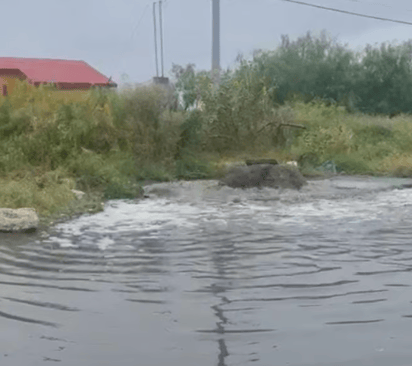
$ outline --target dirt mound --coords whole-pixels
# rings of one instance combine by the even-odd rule
[[[226,176],[220,182],[232,188],[241,188],[264,187],[281,188],[300,189],[303,185],[307,183],[305,178],[301,174],[297,168],[286,166],[267,164],[257,164],[244,167],[237,167],[228,172]]]

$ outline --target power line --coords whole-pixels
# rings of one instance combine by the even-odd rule
[[[387,18],[379,17],[352,12],[333,8],[327,7],[322,6],[308,3],[294,0],[282,0],[282,1],[294,3],[301,5],[303,5],[317,8],[325,10],[333,11],[351,15],[368,18],[385,21],[403,24],[410,25],[412,25],[412,22],[409,22]]]
[[[123,54],[125,54],[130,48],[130,43],[132,42],[134,35],[139,28],[146,13],[146,12],[150,5],[150,3],[148,3],[144,9],[144,10],[139,20],[136,25],[137,26],[132,27],[132,31],[130,35],[130,38],[128,42],[126,42],[125,47],[122,53]]]
[[[131,35],[131,39],[133,38],[134,34],[138,29],[140,26],[146,12],[149,7],[149,4],[147,4],[136,26],[132,31]]]
[[[363,4],[372,5],[377,5],[388,8],[392,9],[408,11],[409,12],[411,12],[412,10],[410,9],[396,7],[386,4],[378,2],[370,1],[351,0],[350,0],[345,0],[348,1],[349,1],[353,3]]]

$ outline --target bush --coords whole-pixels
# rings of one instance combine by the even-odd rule
[[[211,176],[211,169],[209,164],[196,158],[192,156],[186,156],[182,159],[178,159],[176,162],[176,177],[179,179],[205,179]]]
[[[193,151],[199,151],[201,146],[201,135],[203,123],[202,116],[201,112],[197,110],[188,113],[184,121],[180,126],[180,136],[176,144],[176,149],[175,158],[180,159],[186,150]]]
[[[337,154],[348,153],[350,152],[352,145],[351,139],[353,134],[351,130],[343,124],[336,126],[330,126],[329,128],[319,127],[314,127],[302,133],[298,140],[299,150],[305,153],[310,153],[315,155],[321,160],[328,160],[328,158]]]
[[[372,166],[359,155],[351,154],[353,155],[337,155],[333,157],[333,160],[336,165],[337,172],[344,172],[350,174],[370,173],[374,170]]]
[[[152,163],[148,162],[144,164],[138,164],[136,173],[135,178],[138,181],[172,181],[175,177],[175,172],[172,166],[162,163]]]
[[[125,180],[114,180],[105,186],[104,191],[104,199],[131,199],[141,197],[143,193],[142,187],[136,184],[132,184]]]
[[[232,151],[240,151],[259,144],[261,138],[276,127],[277,122],[274,117],[273,108],[270,98],[259,68],[252,63],[242,62],[237,70],[225,73],[222,77],[219,85],[215,85],[209,75],[203,72],[196,74],[197,94],[200,110],[188,117],[183,126],[180,143],[185,143],[189,138],[200,137],[205,150],[211,152],[216,151],[222,154]]]
[[[125,131],[127,135],[122,135],[123,139],[126,138],[129,142],[128,144],[131,148],[137,160],[144,162],[145,160],[158,161],[166,157],[173,156],[176,142],[178,138],[178,130],[175,125],[164,121],[164,114],[167,106],[164,102],[166,91],[158,87],[137,87],[123,91],[120,96],[124,110],[122,115],[125,119]]]

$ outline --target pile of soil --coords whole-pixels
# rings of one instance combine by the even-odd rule
[[[237,167],[228,172],[225,177],[220,182],[232,188],[242,188],[265,187],[280,188],[299,189],[308,182],[306,180],[297,168],[291,166],[287,166],[268,164],[253,164],[253,165],[242,167]]]

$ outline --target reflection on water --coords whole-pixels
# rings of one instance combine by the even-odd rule
[[[2,234],[0,250],[0,315],[1,365],[41,365],[54,362],[60,365],[219,365],[346,365],[398,366],[410,364],[412,356],[408,338],[412,335],[412,240],[412,189],[399,190],[392,187],[405,181],[392,181],[342,178],[333,182],[325,181],[313,182],[300,192],[265,189],[243,191],[214,186],[209,182],[155,185],[147,190],[150,198],[139,202],[110,201],[103,212],[58,225],[45,236],[41,233],[26,235]]]

